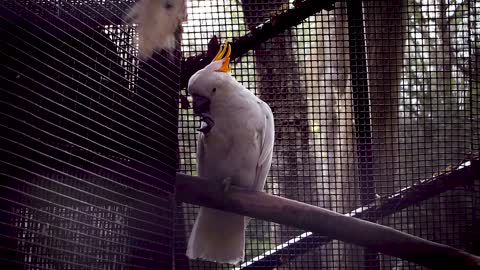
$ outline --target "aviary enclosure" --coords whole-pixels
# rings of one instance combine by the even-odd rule
[[[209,55],[208,49],[227,38],[233,42],[232,72],[236,78],[271,106],[275,116],[276,136],[273,163],[266,186],[266,192],[381,224],[474,254],[480,255],[480,172],[478,159],[480,135],[480,2],[469,0],[324,1],[320,0],[289,1],[285,0],[187,0],[188,16],[174,52],[159,52],[147,60],[138,59],[134,40],[137,28],[124,22],[126,13],[134,1],[88,0],[2,0],[0,4],[0,142],[0,269],[424,269],[420,265],[359,246],[285,225],[254,219],[248,227],[245,262],[235,266],[188,260],[185,256],[186,242],[198,207],[175,200],[176,172],[195,176],[196,135],[199,121],[188,108],[184,89],[188,78]]]

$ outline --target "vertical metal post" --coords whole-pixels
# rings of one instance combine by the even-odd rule
[[[355,127],[356,149],[358,169],[359,174],[357,179],[360,189],[360,204],[365,205],[375,199],[375,191],[373,173],[373,160],[372,141],[370,111],[370,105],[368,84],[366,50],[363,15],[362,1],[358,0],[347,0],[347,7],[348,27],[349,39],[350,59],[352,82]],[[377,252],[366,249],[364,256],[365,269],[372,270],[380,269],[379,256]]]

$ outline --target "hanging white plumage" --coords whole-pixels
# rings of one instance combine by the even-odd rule
[[[127,20],[132,23],[137,25],[138,37],[137,41],[139,52],[139,56],[142,58],[147,58],[151,56],[155,50],[170,50],[175,48],[175,41],[176,43],[175,33],[186,19],[187,15],[185,0],[139,0],[130,10],[127,16]]]

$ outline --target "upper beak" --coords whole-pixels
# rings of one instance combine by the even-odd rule
[[[210,109],[210,101],[208,98],[201,96],[194,95],[192,98],[193,98],[193,110],[196,115],[201,115],[207,113],[209,113]]]
[[[204,126],[202,123],[202,127],[198,130],[204,133],[205,134],[209,133],[210,131],[213,127],[215,123],[214,122],[210,115],[210,103],[211,103],[209,99],[205,97],[196,95],[192,95],[193,101],[193,110],[196,115],[201,116],[202,120],[205,124]]]

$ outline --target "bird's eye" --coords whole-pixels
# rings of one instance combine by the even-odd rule
[[[213,87],[212,92],[216,92],[216,88],[214,88]]]

